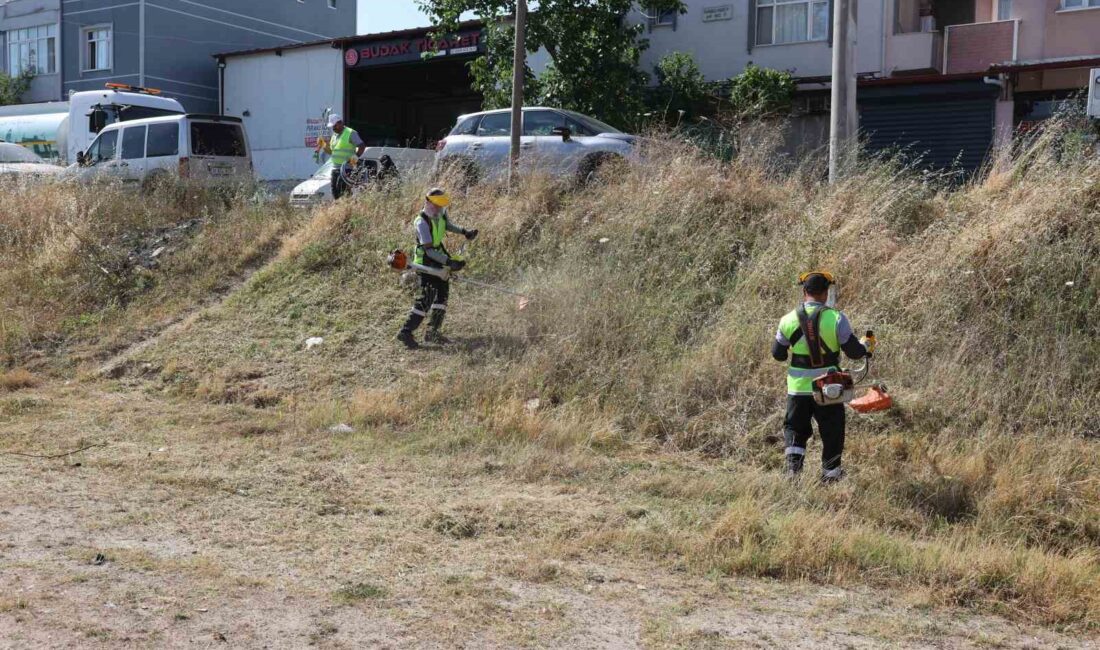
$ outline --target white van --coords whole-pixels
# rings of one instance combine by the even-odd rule
[[[200,114],[186,114],[142,119],[113,124],[104,128],[86,151],[78,154],[76,164],[67,169],[67,175],[82,180],[114,180],[148,189],[160,178],[175,177],[214,182],[239,182],[253,179],[251,153],[241,118]]]

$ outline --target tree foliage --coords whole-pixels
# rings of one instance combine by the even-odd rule
[[[636,4],[631,0],[541,0],[532,4],[527,23],[526,48],[529,55],[544,49],[551,61],[539,76],[527,68],[526,78],[530,84],[525,90],[525,101],[541,103],[586,113],[622,127],[634,126],[644,109],[643,96],[649,76],[638,68],[639,57],[649,43],[643,38],[644,24],[628,22],[626,17]],[[474,88],[484,95],[486,108],[510,106],[514,29],[510,20],[515,8],[515,0],[418,0],[419,5],[435,20],[437,33],[455,32],[461,15],[471,12],[486,23],[486,54],[470,65]],[[682,0],[654,0],[645,3],[647,12],[685,10]]]
[[[736,114],[746,117],[768,117],[788,112],[791,107],[796,85],[792,74],[788,71],[782,71],[749,65],[744,71],[730,80],[729,99],[733,110]]]
[[[716,85],[706,81],[691,53],[671,52],[660,60],[655,69],[658,84],[651,94],[653,109],[664,120],[679,123],[682,117],[690,119],[707,112],[715,93]]]
[[[18,76],[13,76],[6,73],[0,72],[0,106],[4,106],[21,103],[21,96],[28,91],[32,80],[34,76],[33,71],[26,70]]]

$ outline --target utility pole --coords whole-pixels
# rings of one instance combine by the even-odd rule
[[[830,184],[837,182],[844,171],[850,168],[854,162],[856,138],[858,130],[858,116],[856,104],[857,84],[855,59],[857,23],[857,0],[834,0],[833,54],[832,69],[829,173]]]
[[[509,176],[509,188],[514,187],[521,145],[522,119],[522,112],[524,91],[525,65],[525,40],[527,5],[526,0],[516,0],[515,21],[515,40],[513,66],[512,110],[511,119],[511,138]]]

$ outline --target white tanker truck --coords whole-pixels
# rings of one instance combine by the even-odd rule
[[[157,90],[111,83],[104,90],[84,91],[71,94],[68,101],[18,105],[0,107],[0,140],[21,145],[33,151],[45,160],[67,165],[77,161],[78,153],[85,151],[104,126],[117,122],[174,114],[181,114],[186,111],[177,100],[160,96]]]

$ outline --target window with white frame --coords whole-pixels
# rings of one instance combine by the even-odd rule
[[[756,0],[756,45],[766,45],[827,40],[829,28],[829,0]]]
[[[18,76],[27,70],[36,75],[56,73],[57,61],[57,26],[53,24],[27,28],[10,30],[7,33],[8,50],[7,73],[13,76]]]
[[[1010,19],[1012,11],[1013,0],[998,0],[997,5],[997,19],[1002,21]]]
[[[91,71],[108,70],[112,68],[112,28],[108,26],[95,26],[82,29],[82,58],[82,67],[84,71]]]
[[[1062,9],[1075,9],[1093,7],[1100,7],[1100,0],[1062,0]]]

